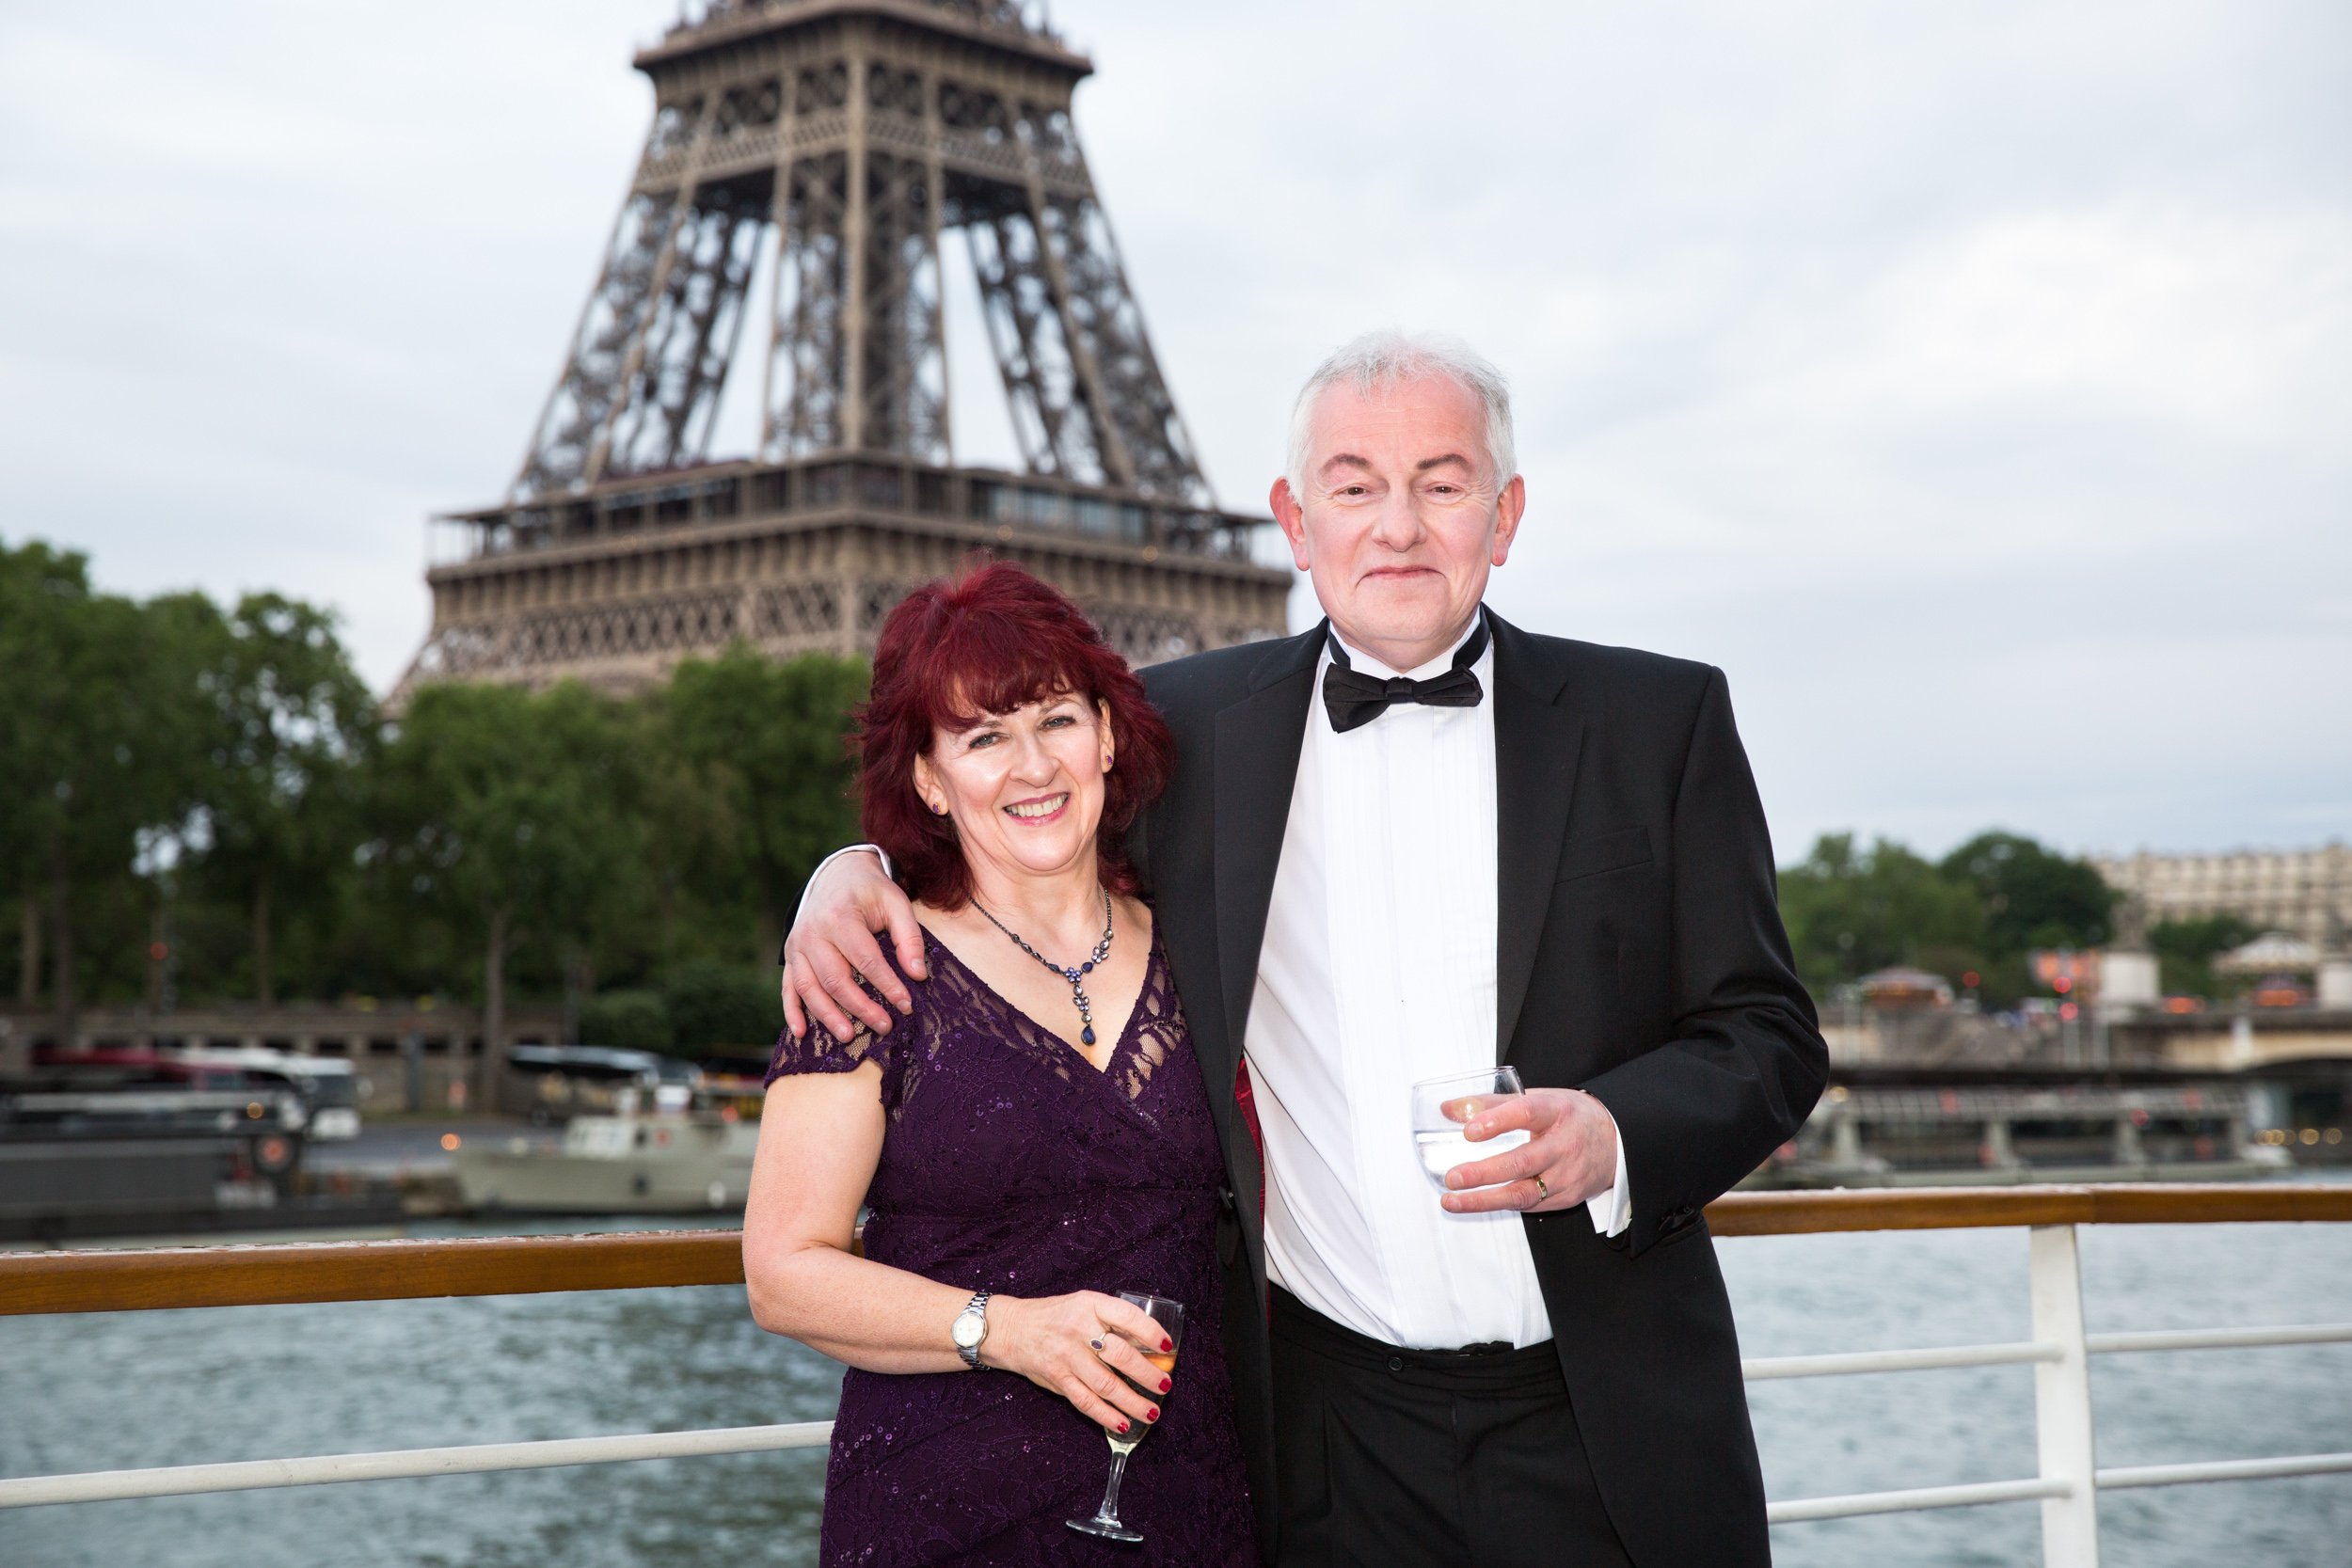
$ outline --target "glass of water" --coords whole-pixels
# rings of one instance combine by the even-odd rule
[[[1445,1191],[1445,1175],[1457,1165],[1486,1160],[1526,1143],[1531,1135],[1524,1130],[1514,1130],[1476,1143],[1465,1136],[1464,1124],[1500,1099],[1523,1095],[1523,1087],[1515,1068],[1505,1066],[1420,1081],[1412,1085],[1412,1132],[1420,1164],[1435,1186]]]

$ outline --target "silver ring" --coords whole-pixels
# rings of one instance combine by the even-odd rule
[[[1549,1195],[1548,1185],[1540,1173],[1534,1178],[1539,1189],[1539,1202],[1548,1201]]]

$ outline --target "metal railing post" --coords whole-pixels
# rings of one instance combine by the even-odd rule
[[[2035,1394],[2040,1474],[2043,1480],[2065,1482],[2067,1493],[2042,1500],[2043,1568],[2099,1568],[2094,1432],[2075,1226],[2035,1226],[2030,1232],[2030,1287],[2033,1338],[2061,1348],[2060,1358],[2035,1366]]]

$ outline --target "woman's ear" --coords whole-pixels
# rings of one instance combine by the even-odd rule
[[[945,792],[927,754],[916,757],[913,770],[913,782],[916,792],[927,807],[935,816],[946,816]]]
[[[1111,710],[1106,701],[1098,699],[1096,704],[1099,719],[1098,730],[1100,741],[1101,769],[1106,776],[1114,768],[1116,750],[1116,736],[1112,722]]]

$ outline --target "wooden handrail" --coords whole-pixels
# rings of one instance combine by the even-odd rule
[[[739,1230],[684,1230],[617,1233],[0,1254],[0,1315],[484,1295],[742,1283]]]
[[[2073,1224],[2170,1224],[2352,1221],[2352,1185],[2148,1183],[2144,1184],[2018,1186],[2000,1188],[1840,1189],[1729,1194],[1706,1210],[1711,1233],[1723,1237],[1846,1231],[1931,1229]]]
[[[743,1282],[739,1231],[705,1230],[0,1254],[0,1316],[731,1284]],[[1707,1208],[1709,1228],[1718,1237],[2050,1225],[2352,1221],[2352,1185],[2282,1184],[2228,1185],[2151,1184],[1938,1189],[1870,1189],[1730,1194]]]

